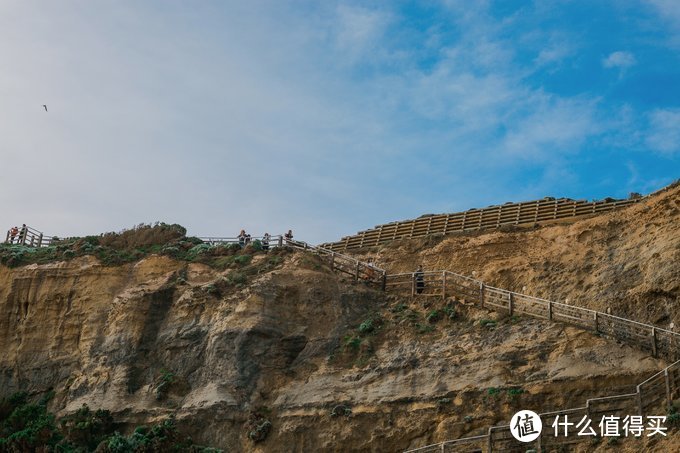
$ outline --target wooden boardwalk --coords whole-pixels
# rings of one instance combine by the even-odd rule
[[[347,236],[336,242],[321,244],[322,247],[335,251],[340,251],[375,246],[399,239],[409,239],[435,235],[444,235],[458,232],[497,228],[508,225],[530,225],[600,214],[632,205],[647,197],[625,199],[608,199],[597,201],[574,200],[566,198],[554,199],[550,198],[518,203],[508,203],[480,209],[471,209],[463,212],[423,216],[418,218],[379,225],[371,229],[361,231],[355,235]]]

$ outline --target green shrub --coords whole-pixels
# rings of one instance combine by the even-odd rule
[[[205,243],[201,244],[195,245],[191,248],[190,248],[186,254],[186,258],[189,260],[194,260],[200,256],[212,250],[212,245]]]
[[[363,322],[359,325],[358,331],[362,334],[367,334],[373,332],[375,328],[373,324],[373,320],[372,319],[368,319]]]
[[[441,319],[441,314],[438,309],[437,311],[436,309],[431,311],[426,315],[426,319],[430,324],[435,323]]]
[[[233,262],[234,262],[239,265],[242,266],[249,264],[252,259],[252,255],[237,255],[233,257]]]
[[[166,397],[170,387],[176,380],[175,374],[162,368],[158,384],[155,391],[157,400],[161,400]]]
[[[114,426],[113,419],[109,411],[100,409],[93,412],[87,405],[83,405],[80,409],[73,413],[59,420],[60,430],[64,435],[66,440],[76,446],[87,448],[89,450],[94,450],[101,441],[114,431]]]
[[[116,233],[112,232],[104,234],[99,240],[99,245],[121,250],[153,245],[163,245],[186,237],[186,229],[180,225],[174,224],[158,223],[152,224],[140,224],[130,229],[121,231]]]
[[[14,394],[0,404],[2,408],[0,422],[0,451],[36,451],[45,447],[52,449],[63,437],[59,432],[57,428],[54,415],[47,412],[45,405],[29,403],[26,392],[19,392]]]
[[[507,395],[512,398],[522,394],[525,393],[524,389],[520,388],[512,388],[507,390]]]
[[[484,319],[480,320],[480,325],[483,327],[493,328],[497,325],[496,321],[487,319]]]
[[[490,396],[495,396],[499,394],[500,392],[500,390],[498,388],[492,387],[487,390],[487,394]]]
[[[353,351],[354,352],[358,352],[362,342],[363,341],[361,337],[355,336],[349,336],[345,337],[345,347]]]
[[[444,307],[443,311],[448,318],[452,320],[457,318],[457,313],[454,307],[450,306],[445,306],[447,307]]]
[[[243,285],[247,282],[247,278],[245,274],[238,272],[232,271],[227,275],[226,279],[229,284],[236,285]]]
[[[667,413],[667,418],[666,422],[669,427],[680,427],[680,413],[675,405],[672,405],[670,408],[668,415]]]
[[[394,313],[400,313],[407,309],[407,305],[403,303],[399,303],[390,309],[391,312]]]

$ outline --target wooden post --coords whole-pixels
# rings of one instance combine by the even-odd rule
[[[483,309],[484,306],[484,286],[485,286],[483,282],[480,282],[480,290],[479,288],[480,296],[480,304]]]
[[[489,428],[488,434],[487,445],[487,451],[488,453],[492,453],[493,451],[493,433],[492,428]]]
[[[411,295],[413,297],[415,297],[416,289],[416,280],[415,273],[413,273],[412,276]]]
[[[331,269],[334,269],[335,267],[335,253],[333,252],[331,252],[330,263]]]
[[[40,248],[42,246],[43,234],[44,233],[40,233],[39,237],[38,238],[38,242],[37,247]]]
[[[553,305],[552,301],[548,301],[548,320],[551,321],[552,321],[553,315]]]
[[[355,281],[358,281],[359,279],[360,263],[357,259],[356,263],[355,276]]]
[[[671,409],[673,403],[671,395],[670,382],[668,368],[668,366],[664,371],[665,384],[666,392],[667,408]]]
[[[442,296],[444,302],[446,299],[446,271],[442,271]]]
[[[440,448],[441,452],[444,453],[445,451],[445,444],[446,443],[442,442]]]
[[[643,405],[642,401],[642,397],[640,385],[637,385],[636,389],[637,397],[637,402],[639,415],[644,417]]]
[[[383,271],[382,276],[381,287],[382,291],[386,291],[386,284],[387,276],[386,271]]]
[[[514,299],[513,294],[511,291],[509,294],[509,316],[511,317],[513,316],[514,304]]]
[[[652,353],[653,357],[657,357],[657,352],[658,354],[657,347],[657,341],[656,328],[652,327],[651,333]]]
[[[599,324],[598,317],[598,313],[596,310],[594,313],[594,328],[595,332],[598,332],[599,327],[598,324]]]

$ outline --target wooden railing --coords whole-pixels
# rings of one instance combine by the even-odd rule
[[[16,235],[12,236],[12,229],[7,231],[5,243],[35,247],[45,247],[50,245],[58,240],[58,238],[45,235],[41,232],[33,228],[26,226],[21,226],[18,230]]]
[[[537,318],[566,323],[617,339],[650,353],[656,357],[664,357],[671,360],[680,360],[680,334],[669,330],[589,309],[543,299],[490,286],[481,281],[448,271],[429,271],[422,274],[424,287],[422,293],[418,295],[417,278],[416,273],[391,274],[386,276],[386,290],[398,293],[443,298],[454,297],[477,303],[481,306],[509,315],[525,315]]]
[[[350,256],[346,255],[318,246],[314,246],[302,241],[292,240],[286,240],[286,245],[296,249],[309,251],[325,257],[328,259],[330,265],[333,269],[351,276],[357,281],[362,281],[376,285],[384,290],[386,282],[386,271],[376,266],[372,263],[364,262]]]
[[[374,246],[398,239],[408,239],[436,235],[443,235],[463,231],[496,228],[506,225],[525,225],[602,213],[634,204],[644,199],[644,197],[618,200],[608,199],[597,201],[574,200],[565,198],[557,199],[548,198],[540,200],[517,203],[509,203],[455,213],[423,216],[419,218],[379,225],[372,229],[361,231],[355,235],[345,237],[336,242],[321,244],[325,248],[336,251]]]
[[[587,400],[585,406],[540,414],[544,426],[542,435],[533,443],[520,443],[512,436],[508,425],[493,426],[484,434],[439,443],[411,450],[408,452],[437,452],[476,448],[488,452],[534,447],[539,451],[545,448],[588,440],[588,436],[554,437],[551,425],[557,415],[580,419],[585,415],[590,417],[602,415],[665,415],[675,399],[680,398],[680,334],[654,326],[592,310],[538,298],[486,285],[481,281],[448,271],[431,272],[394,274],[386,276],[386,291],[421,297],[452,297],[510,315],[525,315],[537,318],[566,323],[617,339],[649,352],[656,357],[664,357],[676,362],[638,385],[631,393]]]
[[[386,271],[376,266],[372,263],[361,261],[353,257],[321,247],[312,245],[306,242],[292,239],[287,239],[282,235],[276,235],[269,238],[269,247],[279,247],[283,246],[306,251],[325,257],[333,270],[352,276],[355,281],[361,281],[378,286],[384,290],[386,279]],[[245,245],[245,241],[238,237],[198,237],[204,242],[212,245],[227,244],[236,244]],[[263,241],[264,237],[252,237],[250,241]]]
[[[516,440],[510,432],[510,425],[498,425],[490,427],[484,434],[446,441],[409,450],[406,453],[457,452],[464,448],[468,451],[484,451],[489,453],[495,451],[525,451],[530,448],[539,451],[549,451],[558,450],[560,446],[589,441],[593,436],[577,436],[578,429],[573,427],[569,436],[563,436],[563,430],[556,436],[552,425],[556,418],[568,417],[572,423],[578,423],[585,415],[593,422],[592,427],[598,432],[598,417],[607,416],[618,416],[620,420],[629,415],[639,415],[644,417],[648,415],[665,415],[675,399],[680,398],[680,361],[677,361],[636,386],[635,392],[611,396],[587,399],[584,407],[572,408],[539,414],[543,427],[541,434],[534,442],[522,443]]]
[[[230,244],[235,244],[246,245],[247,240],[237,237],[198,237],[204,242],[211,245]],[[249,242],[259,241],[260,244],[269,246],[270,247],[275,247],[284,245],[284,239],[283,235],[273,235],[266,238],[264,236],[247,238]]]

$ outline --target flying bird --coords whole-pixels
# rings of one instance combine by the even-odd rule
[[[43,106],[46,112],[48,111],[47,107],[48,106],[43,104],[42,106]]]

